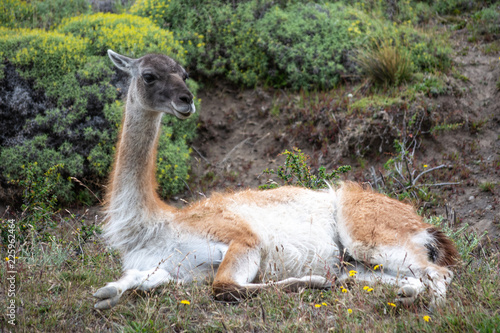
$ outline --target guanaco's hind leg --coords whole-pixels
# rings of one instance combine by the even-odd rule
[[[255,279],[258,273],[260,267],[261,259],[260,249],[246,247],[239,244],[231,244],[217,273],[213,285],[213,290],[216,298],[220,300],[231,301],[238,300],[252,295],[260,291],[274,287],[288,290],[295,291],[301,288],[315,288],[319,289],[330,288],[332,285],[330,281],[324,277],[315,275],[306,276],[299,278],[288,278],[277,282],[263,283],[252,283]]]
[[[422,286],[429,288],[432,298],[431,307],[441,305],[445,298],[447,286],[450,284],[453,273],[446,267],[451,265],[455,262],[456,250],[452,242],[443,234],[430,225],[425,223],[412,206],[371,191],[362,189],[358,184],[346,183],[341,190],[341,208],[339,212],[338,227],[340,242],[350,256],[358,262],[373,265],[383,264],[386,273],[398,277],[397,284],[401,287],[398,292],[399,300],[404,303],[411,303],[422,290]],[[412,282],[406,283],[405,278]]]
[[[173,279],[171,277],[165,270],[158,268],[148,270],[146,271],[141,271],[134,269],[127,270],[119,280],[108,283],[106,286],[99,289],[92,295],[100,300],[93,306],[97,309],[109,309],[116,305],[124,292],[129,289],[137,288],[141,290],[148,290]]]
[[[406,305],[409,305],[413,303],[418,295],[427,289],[429,290],[431,298],[430,308],[433,309],[442,305],[446,298],[446,292],[448,287],[451,282],[453,275],[452,271],[447,268],[435,264],[425,258],[417,258],[420,260],[414,260],[406,262],[404,259],[414,257],[408,249],[401,247],[398,251],[401,261],[394,257],[385,257],[391,252],[389,251],[374,248],[372,253],[381,253],[369,259],[366,257],[362,260],[355,258],[357,261],[350,270],[356,271],[353,277],[346,271],[339,275],[337,279],[337,284],[342,283],[351,278],[360,281],[365,281],[369,283],[377,283],[377,282],[399,286],[396,302]],[[372,270],[366,267],[364,263],[372,266],[380,263],[383,262],[384,270]],[[387,259],[382,260],[383,256]]]
[[[397,302],[407,305],[412,304],[418,295],[425,290],[425,285],[419,278],[412,276],[406,276],[402,274],[393,274],[389,271],[384,271],[380,269],[376,270],[367,269],[363,264],[359,263],[352,266],[350,270],[355,271],[355,274],[349,274],[347,270],[337,277],[336,284],[339,285],[347,283],[351,280],[361,282],[361,281],[365,282],[371,286],[378,283],[387,284],[397,286],[399,286]]]
[[[256,277],[259,269],[261,260],[259,247],[253,247],[247,244],[238,243],[233,241],[229,246],[222,262],[217,271],[212,287],[215,297],[220,300],[229,301],[239,300],[255,292],[252,288],[247,287]]]

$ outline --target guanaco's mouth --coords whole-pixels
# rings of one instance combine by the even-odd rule
[[[180,107],[173,102],[172,103],[174,114],[177,118],[181,119],[185,119],[189,118],[192,114],[194,114],[196,110],[194,103],[192,103],[189,105],[185,105]]]

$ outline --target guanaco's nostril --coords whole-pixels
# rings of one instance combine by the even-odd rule
[[[191,104],[192,102],[192,97],[188,95],[183,95],[179,97],[179,100],[187,104]]]

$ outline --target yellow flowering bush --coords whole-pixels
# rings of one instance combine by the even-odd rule
[[[88,40],[84,38],[78,38],[55,32],[51,32],[35,29],[9,29],[0,27],[0,57],[5,57],[13,64],[19,67],[25,77],[36,79],[37,86],[41,88],[46,88],[50,87],[47,92],[49,95],[61,88],[59,85],[63,76],[74,71],[85,63],[87,59],[87,52]]]
[[[22,129],[20,133],[7,127],[0,137],[0,167],[3,171],[2,177],[7,181],[18,179],[21,175],[21,165],[38,160],[45,169],[53,165],[64,164],[61,168],[62,181],[55,191],[60,201],[70,201],[89,196],[81,194],[87,190],[80,188],[80,193],[74,192],[75,184],[69,177],[75,177],[87,184],[100,184],[107,178],[115,151],[114,147],[121,122],[123,104],[117,100],[120,93],[110,82],[116,70],[105,53],[108,48],[133,57],[137,57],[154,52],[166,54],[183,63],[186,52],[170,31],[159,28],[149,19],[132,15],[100,14],[86,15],[65,19],[56,29],[49,31],[34,29],[11,29],[0,26],[0,57],[8,60],[0,69],[3,78],[9,69],[9,78],[18,80],[14,77],[20,73],[20,80],[31,80],[23,86],[23,95],[35,94],[34,89],[42,92],[35,103],[29,98],[20,104],[28,110],[19,113],[18,121]],[[183,189],[188,176],[188,163],[190,152],[186,142],[194,137],[196,125],[196,116],[182,123],[166,116],[162,126],[164,135],[160,140],[158,150],[158,178],[163,196],[170,195]],[[23,138],[10,144],[4,145],[4,140],[15,136]],[[197,85],[189,79],[190,88],[195,94]]]
[[[166,15],[176,12],[180,9],[179,7],[180,3],[177,1],[171,2],[171,0],[137,0],[131,8],[130,11],[132,13],[140,16],[149,17],[156,25],[163,26],[167,25],[164,19]]]
[[[186,142],[185,138],[173,135],[175,129],[167,124],[170,120],[165,117],[161,135],[158,144],[157,169],[157,179],[159,186],[160,195],[165,196],[180,192],[185,186],[184,181],[188,179],[189,175],[188,176],[189,167],[187,163],[191,152]],[[195,124],[192,120],[187,120],[189,121]]]
[[[0,0],[0,24],[5,27],[9,27],[12,28],[18,26],[18,22],[26,20],[32,16],[32,7],[25,2],[27,1],[11,0]]]
[[[184,63],[184,50],[179,41],[175,39],[172,32],[158,27],[148,18],[127,14],[97,13],[99,14],[80,16],[64,20],[57,29],[58,32],[84,37],[90,40],[89,48],[93,54],[100,55],[105,55],[108,48],[120,53],[128,55],[132,57],[140,57],[147,53],[162,53],[168,55],[181,63]]]
[[[87,13],[91,10],[91,6],[88,0],[31,0],[27,1],[13,0],[0,0],[0,25],[5,27],[14,28],[38,28],[46,30],[58,23],[64,18]]]

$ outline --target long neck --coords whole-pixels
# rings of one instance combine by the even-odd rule
[[[153,216],[161,207],[165,209],[165,205],[158,204],[161,202],[156,192],[157,185],[155,174],[156,147],[160,131],[162,113],[141,110],[129,97],[126,108],[119,141],[115,163],[107,198],[108,204],[108,212],[112,215],[116,214],[121,215],[127,212],[132,213],[136,218]]]

